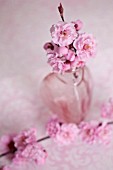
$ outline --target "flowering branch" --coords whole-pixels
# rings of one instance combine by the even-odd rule
[[[18,150],[14,147],[13,149],[4,153],[0,154],[0,158],[10,154],[13,154]],[[40,139],[37,140],[37,142],[40,142],[50,138],[50,136],[45,136],[47,137],[44,137]]]
[[[66,22],[64,19],[64,9],[61,3],[60,4],[58,7],[58,10],[60,14],[62,21],[52,25],[52,26],[50,29],[50,30],[52,41],[45,44],[44,47],[47,53],[48,62],[55,72],[61,73],[61,74],[69,71],[71,72],[77,68],[80,68],[84,66],[89,58],[91,58],[95,55],[96,49],[96,42],[94,37],[91,34],[83,33],[78,32],[82,29],[83,25],[82,21],[78,20],[69,22]]]
[[[32,129],[25,131],[22,132],[13,137],[7,144],[5,142],[5,144],[8,149],[9,146],[9,151],[5,152],[0,155],[0,158],[9,154],[13,154],[12,162],[13,161],[23,161],[23,160],[27,161],[31,160],[38,164],[42,164],[44,163],[46,158],[47,158],[47,153],[45,149],[39,144],[40,142],[50,138],[54,140],[57,143],[61,145],[68,145],[74,143],[72,142],[76,142],[77,138],[79,137],[84,141],[88,142],[89,143],[102,142],[106,144],[108,144],[111,137],[111,130],[112,132],[111,126],[108,126],[113,124],[113,121],[103,122],[96,121],[86,122],[82,122],[78,125],[77,125],[74,123],[63,123],[61,122],[56,118],[52,119],[47,123],[46,129],[48,134],[48,136],[46,136],[37,140],[36,133],[36,129]],[[3,141],[5,140],[0,140]]]

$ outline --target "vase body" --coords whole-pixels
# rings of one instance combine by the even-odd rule
[[[82,67],[84,68],[79,68],[79,69],[73,72],[67,72],[63,74],[55,73],[51,73],[46,76],[43,80],[41,84],[41,88],[40,90],[41,96],[46,107],[48,107],[52,113],[56,114],[61,121],[69,123],[70,122],[79,124],[77,123],[79,123],[85,119],[87,113],[90,106],[92,95],[92,79],[88,68],[86,67]]]

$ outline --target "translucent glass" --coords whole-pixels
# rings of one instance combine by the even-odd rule
[[[57,114],[58,117],[64,122],[71,122],[78,123],[84,119],[90,106],[92,95],[92,81],[90,73],[88,68],[86,67],[82,67],[84,68],[79,68],[79,69],[73,72],[72,71],[64,73],[64,74],[55,73],[51,73],[46,76],[43,80],[41,86],[41,97],[42,97],[45,104],[45,106],[49,108],[51,112]]]

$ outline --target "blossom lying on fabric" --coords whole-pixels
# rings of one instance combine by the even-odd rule
[[[95,142],[97,138],[97,134],[95,133],[98,126],[98,122],[97,121],[93,121],[91,122],[81,122],[79,126],[80,130],[80,134],[79,135],[83,141],[85,141],[89,143],[94,143]]]
[[[49,136],[54,138],[55,136],[56,138],[56,135],[60,129],[60,127],[59,120],[56,118],[51,119],[49,122],[48,122],[46,127],[47,133]]]
[[[64,145],[68,145],[72,143],[76,140],[78,133],[79,129],[78,129],[76,124],[62,124],[60,125],[57,119],[53,119],[47,124],[47,128],[46,128],[48,135],[54,139],[54,141],[58,143],[59,144]]]
[[[90,122],[81,122],[79,126],[80,130],[80,131],[79,135],[82,140],[87,142],[91,144],[93,143],[97,143],[96,142],[108,144],[110,140],[111,136],[111,130],[112,130],[110,126],[106,123],[101,123],[100,125],[98,121],[92,121]]]
[[[12,161],[16,162],[29,161],[33,161],[38,164],[43,164],[45,161],[47,157],[47,153],[45,149],[38,143],[36,133],[36,129],[31,128],[31,129],[23,131],[18,134],[14,135],[13,137],[11,136],[6,136],[1,138],[0,143],[1,144],[0,146],[4,146],[4,153],[7,152],[9,152],[13,154]],[[8,167],[6,165],[5,169],[2,170],[4,170]]]
[[[102,123],[102,124],[100,127],[99,125],[96,132],[98,137],[98,141],[99,143],[108,144],[111,142],[112,136],[112,130],[113,130],[111,126],[106,123]]]
[[[101,116],[104,118],[113,119],[113,100],[111,97],[106,104],[105,102],[102,106],[101,111]]]
[[[79,130],[77,126],[75,125],[77,124],[73,124],[69,123],[71,124],[63,124],[60,129],[57,133],[55,139],[55,141],[59,144],[64,145],[68,145],[76,141],[78,134]]]
[[[61,46],[66,46],[72,43],[75,38],[76,38],[77,34],[73,24],[71,23],[63,22],[61,21],[56,24],[52,25],[51,29],[50,30],[52,38],[52,41],[56,44],[60,45]]]
[[[22,150],[17,151],[13,160],[15,162],[28,161],[32,161],[39,165],[40,164],[44,164],[47,157],[47,153],[46,151],[39,143],[35,142],[36,143],[29,144],[25,146]]]
[[[31,144],[37,141],[36,129],[28,129],[30,130],[26,130],[21,132],[13,138],[14,144],[17,149],[18,147],[18,151],[19,150],[23,149],[26,145]]]

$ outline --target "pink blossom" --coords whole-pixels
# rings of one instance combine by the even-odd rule
[[[13,160],[13,161],[17,163],[20,162],[25,161],[29,161],[34,162],[39,165],[40,164],[44,164],[47,157],[47,152],[45,150],[39,143],[35,142],[36,143],[29,144],[24,147],[21,151],[17,151]]]
[[[77,20],[73,22],[71,23],[73,23],[76,30],[77,31],[79,31],[83,26],[83,22],[81,20]]]
[[[71,124],[64,124],[61,126],[60,131],[58,131],[55,138],[55,142],[57,142],[59,144],[64,145],[68,145],[74,142],[75,140],[76,142],[77,136],[79,131],[77,126],[75,125],[77,124],[73,124],[69,123]]]
[[[80,130],[80,134],[79,134],[83,141],[85,141],[92,144],[92,143],[96,143],[96,142],[100,143],[107,144],[110,142],[111,134],[112,129],[111,128],[107,123],[100,123],[96,121],[92,121],[90,122],[82,122],[79,126]]]
[[[22,149],[28,144],[32,144],[32,143],[37,141],[36,130],[37,129],[32,129],[31,127],[31,129],[24,131],[23,131],[13,138],[15,145],[16,148],[18,149]]]
[[[101,110],[101,116],[104,118],[113,119],[113,100],[111,97],[108,102],[103,104]]]
[[[89,57],[93,57],[95,55],[96,49],[96,44],[95,40],[93,36],[89,34],[83,33],[84,34],[80,34],[78,38],[74,41],[73,45],[76,50],[77,50],[76,52],[77,56],[81,59],[80,60],[85,62],[87,58],[88,59]]]
[[[98,126],[96,133],[97,134],[99,143],[108,144],[110,143],[112,136],[112,130],[113,130],[110,125],[106,123],[102,123],[102,125],[100,126]]]
[[[57,53],[61,56],[67,55],[68,53],[68,48],[66,47],[57,47],[56,50]]]
[[[52,38],[52,41],[56,44],[60,45],[61,46],[66,46],[72,43],[75,38],[76,38],[77,34],[73,24],[72,23],[68,23],[60,21],[61,22],[59,22],[56,24],[52,25],[51,29],[50,30]]]
[[[80,134],[79,132],[80,138],[84,141],[85,141],[89,143],[95,143],[97,140],[97,135],[96,131],[98,127],[98,122],[96,121],[92,121],[90,122],[81,122],[79,126],[80,130]]]
[[[71,50],[70,49],[65,57],[67,58],[65,59],[71,62],[75,61],[75,52],[74,52]]]
[[[70,70],[76,67],[78,61],[77,60],[75,56],[75,53],[73,51],[69,50],[68,49],[68,53],[64,55],[57,54],[59,53],[57,52],[58,53],[52,52],[54,53],[48,53],[47,55],[48,59],[48,63],[52,66],[54,72],[55,71],[61,73],[65,72],[66,71]]]
[[[62,73],[64,69],[64,64],[62,60],[58,57],[58,54],[54,53],[49,53],[48,55],[47,53],[48,61],[49,65],[50,64],[51,67],[52,65],[53,71],[57,72]]]
[[[70,50],[69,50],[67,55],[65,56],[65,60],[64,65],[65,63],[64,70],[66,71],[75,69],[78,63],[77,58],[75,55],[74,51]],[[65,67],[68,65],[68,66],[66,69]]]
[[[49,136],[54,138],[60,129],[60,125],[58,119],[56,118],[52,119],[51,119],[48,123],[46,127],[47,132]]]

